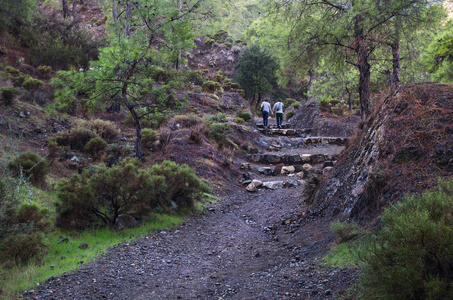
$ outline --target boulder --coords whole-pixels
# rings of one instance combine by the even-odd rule
[[[281,170],[281,174],[284,175],[293,174],[295,171],[295,167],[293,166],[283,166]]]
[[[132,228],[138,226],[138,224],[137,220],[133,217],[127,214],[120,214],[116,220],[115,225],[116,229],[121,230],[127,228]]]

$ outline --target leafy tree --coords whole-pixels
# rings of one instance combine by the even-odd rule
[[[425,64],[435,80],[442,82],[450,83],[453,82],[453,22],[449,21],[446,25],[445,30],[440,33],[429,46],[424,58],[425,60]]]
[[[264,51],[257,45],[253,45],[253,46],[246,48],[235,66],[236,80],[241,86],[247,98],[251,99],[252,105],[254,104],[258,105],[261,101],[263,95],[269,93],[278,88],[276,72],[278,69],[278,64],[275,59]]]
[[[30,18],[32,12],[36,7],[35,2],[31,0],[2,0],[0,3],[0,29],[2,29],[15,24],[17,25],[22,23]]]
[[[400,35],[396,29],[404,29],[415,31],[421,22],[413,22],[411,27],[401,27],[400,25],[413,19],[417,19],[418,14],[431,6],[434,2],[425,0],[389,1],[377,1],[369,0],[351,1],[306,0],[293,2],[270,1],[270,11],[275,14],[285,16],[290,27],[289,42],[296,45],[288,48],[295,48],[298,52],[296,58],[310,61],[317,60],[323,60],[327,57],[337,57],[357,68],[358,72],[358,89],[362,118],[366,117],[370,111],[370,84],[372,63],[375,59],[374,54],[377,47],[384,44],[394,47],[392,51],[394,66],[392,72],[398,83],[399,73],[399,64],[398,49]],[[320,51],[324,55],[319,55]]]

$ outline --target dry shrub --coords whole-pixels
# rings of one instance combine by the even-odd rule
[[[206,127],[202,124],[199,124],[192,128],[191,129],[189,136],[189,140],[194,143],[198,145],[202,144],[204,140],[204,137],[207,131]]]
[[[76,127],[81,128],[85,128],[90,130],[96,133],[97,135],[106,140],[112,140],[116,138],[120,132],[120,131],[113,122],[106,120],[99,119],[89,120],[81,119],[77,119],[75,123]]]
[[[93,138],[97,137],[96,133],[90,129],[84,128],[73,128],[68,132],[60,132],[55,135],[55,140],[59,146],[69,146],[72,150],[84,151],[85,145]]]
[[[107,142],[103,140],[103,139],[99,137],[95,137],[90,140],[89,141],[85,146],[84,149],[87,153],[91,154],[93,158],[99,158],[101,152],[105,151],[108,146]]]
[[[159,135],[159,142],[160,146],[164,153],[166,152],[167,148],[167,147],[176,136],[176,133],[172,132],[168,130],[162,130]]]
[[[178,123],[180,128],[190,128],[195,126],[203,122],[203,120],[199,117],[195,115],[177,115],[176,117],[175,115],[169,124],[171,128],[176,129]]]

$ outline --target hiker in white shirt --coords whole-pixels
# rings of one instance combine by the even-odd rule
[[[267,100],[267,97],[261,105],[260,110],[262,111],[263,121],[263,126],[266,128],[268,125],[268,120],[269,114],[272,114],[272,109],[268,99]]]
[[[275,103],[273,107],[273,111],[274,110],[276,115],[277,127],[280,128],[281,128],[283,119],[283,104],[281,100],[277,100],[279,101]]]

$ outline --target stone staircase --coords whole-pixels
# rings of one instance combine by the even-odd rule
[[[348,142],[349,138],[345,137],[313,137],[307,135],[312,131],[309,129],[291,129],[289,124],[284,124],[280,130],[273,124],[264,129],[261,123],[256,125],[262,133],[264,141],[269,145],[268,151],[261,153],[249,154],[245,157],[247,161],[242,163],[240,167],[244,172],[241,180],[249,192],[255,192],[261,189],[277,189],[295,187],[304,185],[314,177],[326,176],[330,171],[334,165],[340,152],[343,150]]]

